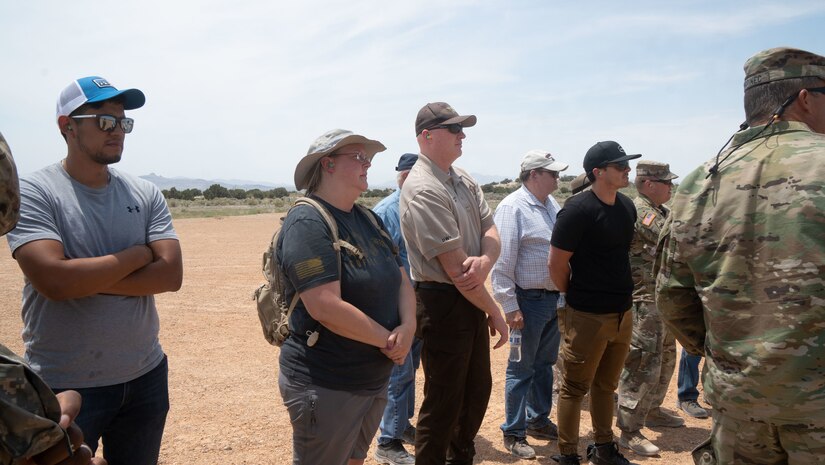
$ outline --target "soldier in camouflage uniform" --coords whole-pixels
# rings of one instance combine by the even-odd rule
[[[675,196],[670,217],[660,235],[656,301],[663,318],[689,353],[706,355],[702,381],[707,399],[714,408],[710,447],[693,455],[707,462],[713,454],[718,464],[825,464],[825,210],[825,57],[796,49],[776,48],[756,54],[745,63],[745,110],[748,124],[733,136],[730,148],[686,177]]]
[[[61,406],[51,389],[16,356],[0,343],[0,465],[35,463],[85,464],[90,462],[91,452],[85,445],[81,450],[82,434],[78,428],[67,420],[61,423]],[[18,220],[20,203],[18,178],[11,152],[4,138],[0,133],[0,236],[13,229]],[[65,430],[62,426],[68,428],[72,434]],[[26,457],[35,457],[31,461]],[[106,462],[93,462],[99,464]]]
[[[633,298],[634,304],[632,341],[619,384],[619,405],[617,413],[617,425],[622,432],[618,444],[644,456],[656,456],[660,449],[651,443],[640,431],[643,426],[684,427],[684,420],[665,411],[661,407],[674,371],[676,358],[675,339],[665,326],[654,303],[655,278],[652,274],[658,236],[668,214],[668,209],[663,205],[670,200],[673,182],[678,176],[670,172],[669,165],[660,162],[645,160],[637,163],[635,184],[639,195],[634,201],[637,214],[634,237],[630,251],[630,261],[634,284]]]

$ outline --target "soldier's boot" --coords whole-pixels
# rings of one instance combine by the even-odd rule
[[[599,444],[590,444],[587,448],[587,458],[591,465],[634,465],[625,458],[619,451],[617,444],[614,441],[609,443]]]
[[[642,456],[650,457],[658,455],[660,451],[660,449],[649,441],[640,431],[626,432],[623,431],[618,442],[620,446],[629,449]]]
[[[668,427],[672,428],[681,427],[685,425],[684,419],[678,416],[665,411],[660,407],[650,409],[645,420],[645,426],[650,427]]]

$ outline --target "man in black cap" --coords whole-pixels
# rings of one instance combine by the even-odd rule
[[[388,401],[380,425],[380,431],[374,458],[379,464],[400,465],[414,464],[415,458],[404,448],[403,443],[415,445],[415,427],[410,423],[415,407],[415,372],[420,362],[421,340],[416,338],[403,364],[394,366],[389,381],[387,396]],[[408,274],[410,269],[406,246],[402,235],[399,218],[399,206],[401,189],[411,169],[419,158],[417,154],[405,153],[400,158],[396,168],[398,189],[378,203],[373,210],[381,219],[399,251],[399,255]]]
[[[570,198],[558,215],[551,239],[551,251],[548,264],[553,282],[565,296],[567,305],[557,311],[563,342],[561,353],[563,379],[558,402],[559,456],[553,457],[563,465],[578,465],[580,461],[577,451],[579,436],[580,410],[583,397],[589,390],[591,395],[590,407],[595,443],[588,446],[587,457],[593,465],[621,465],[629,463],[620,453],[614,439],[612,429],[614,406],[614,395],[629,347],[632,333],[632,318],[626,313],[632,306],[633,282],[628,254],[634,234],[636,210],[631,199],[617,191],[629,184],[629,161],[642,155],[627,155],[618,142],[607,141],[596,144],[588,150],[583,163],[585,171],[592,184],[592,190]]]

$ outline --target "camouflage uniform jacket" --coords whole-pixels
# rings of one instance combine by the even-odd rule
[[[13,229],[18,220],[20,205],[19,182],[15,164],[10,150],[2,134],[0,134],[0,234],[4,234]]]
[[[797,122],[779,122],[748,143],[763,127],[749,128],[735,135],[731,147],[744,144],[721,164],[718,174],[705,178],[712,161],[689,175],[676,191],[671,214],[661,234],[656,292],[657,306],[672,331],[689,352],[707,355],[703,380],[706,397],[714,408],[740,419],[768,419],[776,424],[797,423],[825,426],[825,134],[813,133],[807,125]]]
[[[63,441],[71,451],[67,436],[58,424],[61,412],[57,399],[48,386],[16,356],[0,343],[0,465],[10,465],[20,458],[34,456]]]
[[[656,207],[651,200],[640,194],[634,201],[634,205],[637,211],[637,218],[634,236],[630,250],[630,261],[634,285],[633,302],[654,303],[655,276],[653,274],[653,267],[656,255],[656,249],[658,237],[669,211],[664,206]]]

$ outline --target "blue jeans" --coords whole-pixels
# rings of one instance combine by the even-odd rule
[[[696,388],[699,381],[699,374],[698,365],[702,358],[701,356],[688,354],[684,348],[682,351],[679,366],[677,384],[678,382],[678,401],[694,401],[698,400],[699,393]]]
[[[415,338],[404,364],[394,366],[389,380],[387,396],[388,400],[380,424],[380,432],[378,440],[378,445],[386,445],[394,439],[401,439],[405,430],[411,426],[410,421],[415,410],[415,372],[420,364],[420,356],[422,343],[421,339]]]
[[[83,432],[85,440],[92,450],[96,451],[99,439],[103,437],[104,457],[110,465],[153,465],[157,463],[167,413],[169,409],[168,384],[168,367],[166,355],[160,364],[149,372],[129,382],[108,386],[74,389],[82,395],[82,407],[79,415],[75,421]]]
[[[549,416],[552,405],[553,367],[558,357],[560,338],[556,312],[558,294],[536,289],[525,290],[517,287],[516,292],[517,301],[524,320],[524,327],[522,331],[522,357],[520,362],[508,361],[505,386],[505,421],[501,426],[504,435],[522,438],[526,437],[526,427],[540,428],[550,424]]]

